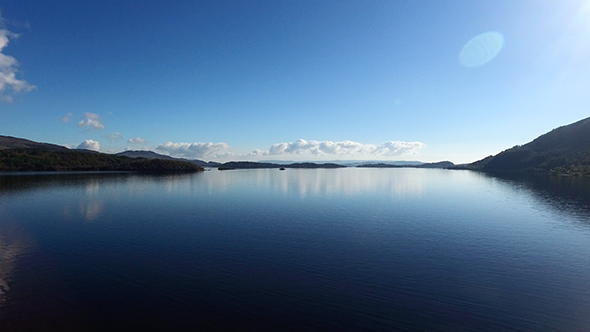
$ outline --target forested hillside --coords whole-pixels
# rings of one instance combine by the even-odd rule
[[[176,171],[189,172],[202,171],[203,167],[187,162],[159,159],[129,158],[89,151],[72,150],[58,151],[47,150],[32,148],[20,148],[18,149],[8,149],[0,150],[0,171],[118,171],[144,171],[161,172]]]
[[[590,174],[590,117],[575,123],[557,128],[545,134],[526,144],[513,147],[494,156],[490,156],[466,166],[466,168],[488,171],[512,171],[535,170],[551,170],[555,173],[572,173],[579,174],[586,173]]]

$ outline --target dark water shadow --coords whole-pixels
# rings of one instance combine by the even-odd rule
[[[510,186],[530,193],[534,199],[553,210],[559,213],[565,213],[581,223],[577,226],[583,226],[583,227],[590,230],[590,178],[586,177],[558,176],[552,176],[540,173],[482,173],[485,177],[493,179]]]

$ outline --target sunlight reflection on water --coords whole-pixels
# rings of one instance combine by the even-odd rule
[[[249,186],[267,187],[284,194],[296,194],[301,197],[320,194],[329,195],[337,193],[351,195],[369,191],[389,192],[393,195],[411,195],[418,196],[422,192],[424,178],[420,173],[401,169],[390,173],[389,177],[383,177],[384,169],[363,169],[347,168],[334,170],[314,169],[288,169],[282,172],[275,170],[254,170],[216,171],[206,175],[207,179],[202,179],[208,182],[212,189],[221,187],[238,186],[242,185]],[[244,181],[244,172],[250,173],[248,179]]]

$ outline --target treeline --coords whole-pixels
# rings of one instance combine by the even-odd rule
[[[53,151],[30,148],[24,148],[20,149],[12,149],[0,150],[0,171],[4,172],[11,171],[129,171],[152,172],[189,172],[204,171],[202,167],[188,162],[158,159],[133,158],[112,155],[89,151]]]
[[[517,146],[504,151],[493,157],[489,157],[470,165],[475,169],[490,171],[513,170],[513,171],[536,170],[548,170],[557,169],[562,170],[569,169],[573,166],[575,168],[590,168],[590,151],[583,149],[572,150],[567,148],[541,149],[534,149],[526,145],[524,146]]]
[[[338,168],[347,167],[342,165],[331,163],[318,164],[314,163],[301,163],[281,164],[260,162],[246,161],[231,161],[219,165],[219,169],[223,170],[238,169],[255,169],[278,168]]]
[[[563,167],[558,167],[551,169],[551,174],[554,175],[562,175],[577,176],[581,176],[590,177],[590,165],[586,166],[575,165],[571,165],[569,168]]]
[[[454,168],[461,168],[488,171],[549,171],[553,174],[584,175],[588,175],[590,170],[590,118],[586,118],[575,123],[557,128],[524,145],[517,145],[494,156],[489,156],[476,162],[466,165],[461,165]]]

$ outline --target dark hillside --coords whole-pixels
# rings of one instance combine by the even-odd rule
[[[468,165],[465,168],[489,171],[509,171],[542,170],[579,168],[583,169],[590,168],[590,117],[575,123],[557,128],[547,133],[524,145],[511,148],[504,151],[494,156],[491,156]]]
[[[8,136],[4,136],[0,135],[0,150],[22,148],[32,148],[45,150],[58,151],[68,151],[69,149],[63,146],[55,145],[56,144],[42,143],[36,142],[25,139]]]
[[[187,162],[158,159],[150,159],[140,158],[134,159],[95,152],[77,150],[55,151],[31,148],[22,148],[20,149],[8,149],[0,150],[0,172],[19,171],[130,171],[153,172],[189,172],[202,171],[203,167]]]

